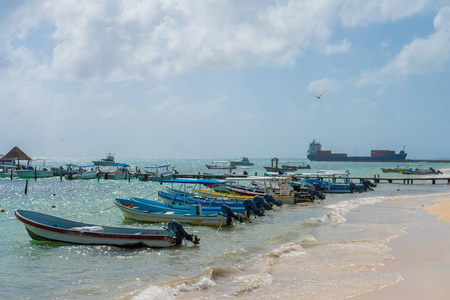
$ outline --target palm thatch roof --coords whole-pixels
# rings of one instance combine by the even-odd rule
[[[0,161],[23,160],[31,161],[32,159],[27,155],[19,148],[16,146],[11,150],[4,156],[0,159]]]

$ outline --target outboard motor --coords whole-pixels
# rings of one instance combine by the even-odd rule
[[[373,183],[369,180],[366,180],[366,179],[362,181],[370,187],[376,187],[377,185]]]
[[[243,201],[243,205],[246,209],[247,211],[247,215],[249,216],[251,212],[252,212],[258,216],[264,216],[264,213],[256,207],[255,203],[251,200],[248,199]]]
[[[314,196],[315,197],[316,197],[321,200],[324,200],[326,198],[324,194],[321,191],[314,188],[311,188],[310,190],[310,194]]]
[[[326,190],[324,189],[326,188],[317,183],[314,183],[313,185],[315,190],[318,191],[322,192],[322,191]]]
[[[371,188],[376,186],[371,182],[368,180],[363,180],[363,184],[364,184],[366,191],[367,189],[372,191],[375,189]]]
[[[232,220],[233,218],[241,223],[244,221],[243,217],[234,213],[230,207],[224,204],[223,204],[221,208],[222,212],[226,215],[227,221],[226,225],[230,225],[232,224]]]
[[[271,195],[267,193],[263,196],[263,198],[264,200],[269,203],[275,204],[277,206],[282,206],[283,204],[279,201],[276,199]]]
[[[297,192],[294,194],[295,202],[296,203],[310,202],[314,201],[315,197],[309,191],[307,192]]]
[[[352,192],[362,192],[356,185],[355,183],[351,182],[349,186]]]
[[[258,195],[253,198],[253,201],[260,210],[264,209],[267,210],[272,210],[272,207],[260,196]]]
[[[181,244],[182,240],[185,239],[188,241],[192,242],[194,245],[199,244],[200,240],[196,235],[189,234],[185,231],[183,227],[178,221],[174,220],[170,220],[168,224],[168,227],[169,231],[170,231],[176,235],[176,243],[177,245]]]

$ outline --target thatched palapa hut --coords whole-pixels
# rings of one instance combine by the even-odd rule
[[[26,160],[28,163],[27,162],[27,167],[28,167],[30,162],[32,159],[27,155],[19,148],[16,146],[11,150],[4,156],[1,158],[0,159],[0,165],[2,161],[3,162],[12,161],[17,161],[17,164],[20,168],[20,161]]]

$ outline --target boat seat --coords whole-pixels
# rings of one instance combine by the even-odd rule
[[[70,228],[71,231],[82,232],[103,232],[104,230],[105,229],[101,226],[84,226],[82,227],[74,227]]]

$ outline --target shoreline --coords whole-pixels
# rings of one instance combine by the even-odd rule
[[[450,229],[450,198],[440,198],[431,201],[431,205],[424,206],[416,211],[416,227],[408,228],[405,235],[400,236],[394,239],[388,244],[392,249],[390,253],[395,259],[381,268],[385,271],[396,272],[404,279],[393,285],[360,295],[354,298],[361,299],[448,299],[450,292],[450,287],[447,280],[450,276],[450,237],[449,233]]]

